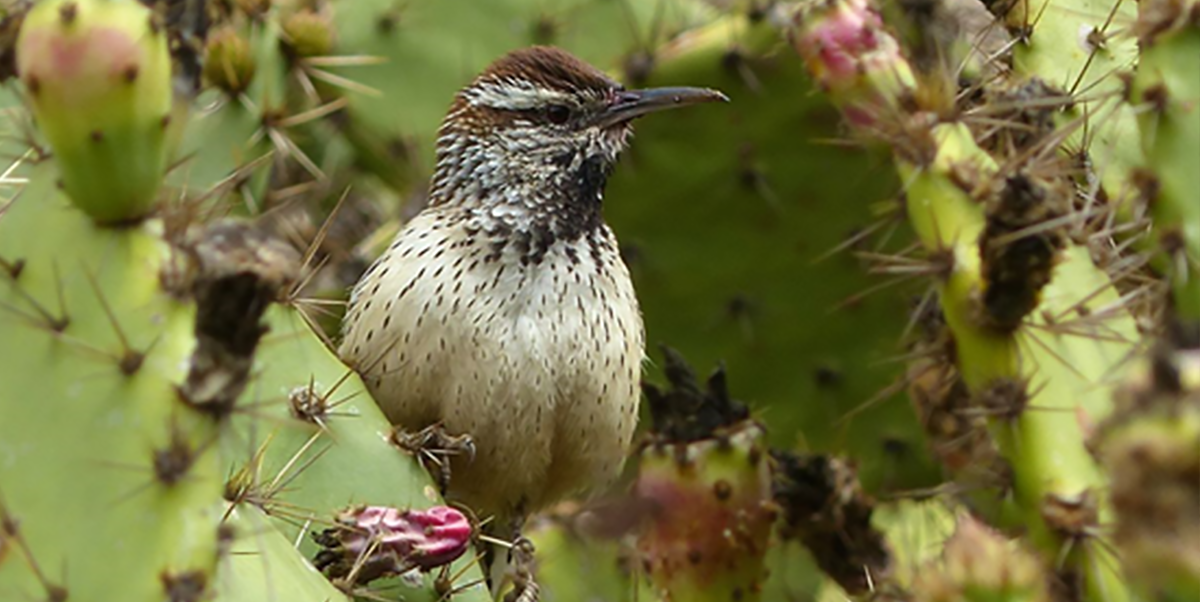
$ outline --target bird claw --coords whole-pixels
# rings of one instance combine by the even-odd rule
[[[404,451],[416,456],[421,463],[437,482],[442,493],[446,492],[449,486],[451,475],[450,463],[442,460],[443,456],[465,456],[468,463],[473,462],[476,456],[476,447],[472,437],[468,434],[452,435],[448,434],[439,422],[412,433],[398,425],[393,429],[389,441]]]

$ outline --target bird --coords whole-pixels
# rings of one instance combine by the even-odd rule
[[[437,132],[435,165],[425,207],[402,226],[386,250],[367,269],[351,290],[337,353],[355,370],[392,424],[412,431],[433,427],[471,438],[475,453],[453,456],[446,498],[518,531],[522,518],[557,501],[602,490],[619,476],[637,425],[645,339],[644,324],[630,274],[602,210],[605,184],[632,135],[632,121],[651,112],[729,99],[717,90],[691,87],[627,89],[600,70],[558,47],[535,46],[513,50],[494,61],[456,94]]]

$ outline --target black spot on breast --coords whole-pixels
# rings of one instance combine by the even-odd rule
[[[544,227],[539,224],[534,226],[529,233],[528,236],[526,253],[522,257],[523,262],[527,261],[536,265],[540,264],[558,238],[554,233],[551,228]]]
[[[512,234],[510,241],[520,258],[523,265],[527,265],[530,261],[531,250],[532,234],[530,230],[518,230]]]
[[[588,239],[590,254],[593,260],[593,265],[597,273],[602,273],[604,261],[603,254],[603,247],[601,237],[597,236],[593,236]]]
[[[567,151],[554,156],[551,160],[551,164],[561,169],[568,169],[577,153]]]
[[[484,257],[484,262],[493,262],[499,260],[505,247],[508,242],[508,238],[500,238],[493,240],[490,244],[490,253]]]

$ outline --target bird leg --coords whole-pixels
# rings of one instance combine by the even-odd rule
[[[521,536],[513,544],[508,553],[509,565],[506,571],[505,580],[512,583],[513,589],[504,595],[503,602],[539,602],[540,594],[540,588],[534,578],[535,548],[531,541]]]

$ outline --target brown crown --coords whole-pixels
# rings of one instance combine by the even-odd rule
[[[546,88],[565,91],[571,91],[587,89],[598,90],[621,88],[619,84],[609,78],[599,70],[569,53],[558,48],[545,46],[534,46],[515,50],[496,60],[481,73],[477,81],[497,81],[512,78],[524,79]]]

